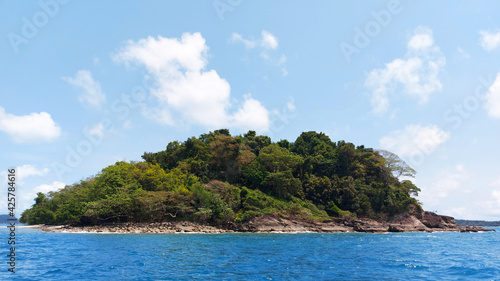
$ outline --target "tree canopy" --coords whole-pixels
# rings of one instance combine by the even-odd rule
[[[32,224],[97,224],[111,222],[153,222],[173,220],[190,220],[218,224],[243,222],[264,213],[324,220],[341,217],[366,217],[377,219],[422,209],[414,196],[421,190],[408,180],[400,181],[400,177],[415,176],[415,171],[396,155],[387,151],[378,151],[343,141],[333,142],[325,133],[304,132],[293,142],[284,139],[274,143],[268,136],[259,136],[253,131],[233,137],[227,129],[220,129],[197,137],[192,137],[183,142],[175,141],[169,143],[164,151],[143,153],[141,162],[118,162],[104,169],[97,175],[68,186],[58,192],[38,193],[34,205],[23,213],[20,220]]]

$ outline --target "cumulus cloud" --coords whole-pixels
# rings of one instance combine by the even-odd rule
[[[19,196],[18,201],[19,205],[16,209],[16,213],[19,217],[22,212],[26,209],[31,207],[36,197],[38,192],[41,192],[45,194],[52,191],[58,191],[65,187],[65,183],[57,181],[53,181],[55,182],[45,184],[41,184],[37,186],[30,188],[25,188],[25,191],[18,195]]]
[[[63,77],[64,80],[70,84],[83,90],[78,98],[81,103],[85,103],[91,106],[98,107],[102,105],[106,101],[106,97],[102,90],[100,83],[94,80],[91,73],[87,70],[81,70],[77,72],[74,78],[68,77]]]
[[[0,130],[8,134],[15,143],[27,143],[50,142],[58,138],[61,134],[61,128],[55,123],[50,114],[46,112],[34,113],[18,116],[5,112],[4,108],[0,107]]]
[[[288,72],[286,66],[287,57],[283,54],[277,57],[269,52],[271,50],[276,50],[278,47],[278,39],[274,35],[267,31],[263,30],[261,33],[261,38],[257,39],[245,39],[242,35],[237,33],[233,33],[230,39],[230,42],[235,43],[242,43],[246,49],[252,49],[257,48],[261,49],[260,56],[268,63],[272,65],[276,66],[280,68],[283,76],[287,76]]]
[[[434,45],[433,33],[431,29],[427,27],[419,27],[414,30],[414,34],[410,39],[407,46],[407,52],[404,58],[398,58],[386,64],[385,68],[375,69],[370,72],[365,81],[365,86],[371,89],[372,93],[372,97],[371,101],[374,113],[381,114],[386,113],[390,106],[389,99],[389,95],[401,87],[404,93],[417,99],[419,103],[423,103],[427,102],[431,94],[441,89],[442,85],[438,78],[438,75],[444,67],[446,61],[438,46]]]
[[[208,47],[200,33],[184,33],[181,38],[147,37],[136,42],[130,41],[113,56],[114,62],[129,64],[134,63],[145,67],[149,73],[155,77],[158,83],[157,87],[152,89],[151,93],[157,100],[160,106],[152,108],[144,108],[143,113],[147,116],[167,125],[178,125],[188,124],[201,125],[212,129],[224,127],[236,128],[240,130],[252,129],[262,132],[269,129],[269,112],[260,102],[247,95],[242,105],[231,114],[230,109],[235,106],[231,103],[231,91],[229,83],[214,70],[206,70]]]
[[[23,184],[24,179],[34,176],[44,176],[48,174],[50,170],[49,168],[45,168],[41,169],[38,168],[34,165],[28,164],[27,164],[17,167],[16,172],[20,184]]]
[[[495,80],[492,85],[489,89],[486,98],[485,108],[490,116],[496,118],[500,118],[500,73],[498,73]]]
[[[387,136],[380,139],[380,146],[384,149],[391,151],[402,157],[411,157],[420,154],[428,154],[432,152],[440,145],[446,142],[450,138],[450,133],[442,130],[436,125],[423,126],[417,125],[407,125],[404,130],[393,131]]]
[[[50,169],[48,168],[39,169],[34,165],[29,164],[25,164],[25,165],[15,167],[16,173],[16,180],[19,184],[23,184],[25,179],[29,177],[36,176],[43,176],[47,175],[50,171]],[[3,178],[5,183],[7,183],[7,174],[9,174],[5,171],[1,171],[3,172],[0,172],[0,176]]]
[[[415,30],[415,34],[411,37],[408,43],[408,48],[416,50],[425,49],[433,46],[434,42],[432,35],[432,31],[430,29],[426,28],[417,28],[419,29]]]
[[[266,31],[262,31],[261,36],[262,34],[262,46],[265,48],[272,49],[276,49],[278,46],[278,41],[276,37],[270,33]]]
[[[51,191],[57,191],[65,187],[65,185],[63,182],[55,181],[50,184],[42,184],[35,187],[34,190],[37,194],[39,192],[46,193],[47,193]]]
[[[232,118],[231,123],[233,123],[233,126],[244,128],[259,128],[259,130],[265,129],[269,128],[269,114],[268,110],[261,105],[259,101],[252,99],[250,95],[246,95],[244,105],[236,112],[235,112]]]
[[[480,31],[480,43],[483,48],[484,49],[488,51],[492,51],[500,46],[500,31],[496,32],[482,31]]]

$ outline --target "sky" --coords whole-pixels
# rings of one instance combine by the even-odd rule
[[[225,127],[235,136],[253,130],[277,141],[284,139],[293,141],[304,131],[324,132],[334,141],[344,140],[355,144],[395,152],[418,172],[413,181],[422,190],[418,198],[424,209],[463,219],[500,220],[500,33],[500,2],[496,1],[278,1],[221,0],[199,1],[81,1],[59,0],[19,1],[0,0],[0,175],[5,185],[0,192],[0,213],[7,213],[7,170],[17,168],[16,214],[33,205],[37,192],[55,191],[99,173],[105,167],[119,161],[141,161],[142,153],[163,151],[170,141],[182,140]]]

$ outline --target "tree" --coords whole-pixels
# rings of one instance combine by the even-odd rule
[[[276,144],[271,144],[261,150],[259,155],[256,159],[260,165],[261,169],[267,172],[267,173],[262,183],[271,193],[281,198],[285,198],[289,196],[297,196],[302,197],[302,189],[300,180],[293,175],[296,170],[301,164],[303,160],[299,155],[293,155],[288,149],[281,147]]]
[[[411,195],[418,196],[421,189],[419,188],[415,185],[409,180],[405,180],[401,182],[401,183],[407,193],[407,194]]]
[[[325,155],[334,149],[335,145],[325,133],[319,133],[312,131],[309,132],[303,132],[296,140],[293,144],[291,151],[300,155],[304,157],[310,155],[314,156],[319,155]]]
[[[313,203],[318,204],[325,206],[331,201],[333,201],[336,194],[328,177],[318,177],[314,175],[304,181],[304,192],[307,199],[312,201]]]
[[[244,134],[244,138],[243,139],[245,144],[250,148],[251,152],[258,156],[260,152],[261,149],[271,144],[271,139],[267,136],[256,136],[256,135],[255,131],[250,131],[246,134]]]
[[[378,153],[384,157],[384,167],[386,168],[398,179],[403,176],[408,177],[415,177],[416,171],[412,168],[403,160],[400,157],[393,153],[385,150],[379,150]]]
[[[237,159],[239,155],[240,148],[240,144],[237,139],[232,137],[225,134],[221,134],[216,136],[214,141],[209,144],[211,157],[210,166],[211,177],[217,179],[233,182],[239,175],[240,170],[239,169]]]
[[[198,138],[192,137],[183,142],[175,141],[169,143],[164,151],[143,154],[144,162],[118,162],[105,168],[98,174],[55,192],[38,193],[33,206],[22,214],[20,221],[31,223],[90,223],[177,220],[183,219],[215,223],[241,222],[266,213],[284,216],[292,214],[305,218],[328,219],[327,211],[331,216],[361,216],[377,219],[421,208],[417,200],[410,196],[418,196],[419,189],[410,181],[398,179],[407,176],[413,177],[416,172],[395,154],[384,150],[376,151],[344,141],[332,142],[327,135],[313,131],[302,133],[293,144],[284,139],[272,144],[270,137],[257,135],[255,131],[250,131],[242,136],[232,136],[226,128],[202,135]]]
[[[296,169],[302,162],[302,158],[298,155],[293,155],[288,149],[280,147],[276,144],[272,144],[262,149],[258,157],[257,156],[257,161],[261,164],[263,168],[269,172],[274,173],[282,171],[292,171]]]

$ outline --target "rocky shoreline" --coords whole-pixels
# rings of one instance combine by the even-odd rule
[[[92,226],[74,226],[70,225],[54,226],[39,226],[44,231],[49,232],[72,233],[230,233],[234,232],[263,233],[301,233],[305,232],[324,233],[352,232],[373,233],[400,232],[470,232],[491,231],[495,230],[480,227],[458,226],[452,217],[438,215],[431,212],[424,212],[418,216],[406,214],[381,222],[366,218],[349,220],[338,219],[330,221],[320,222],[302,218],[286,218],[270,215],[265,215],[241,224],[230,224],[217,226],[186,221],[153,223],[117,223]]]

